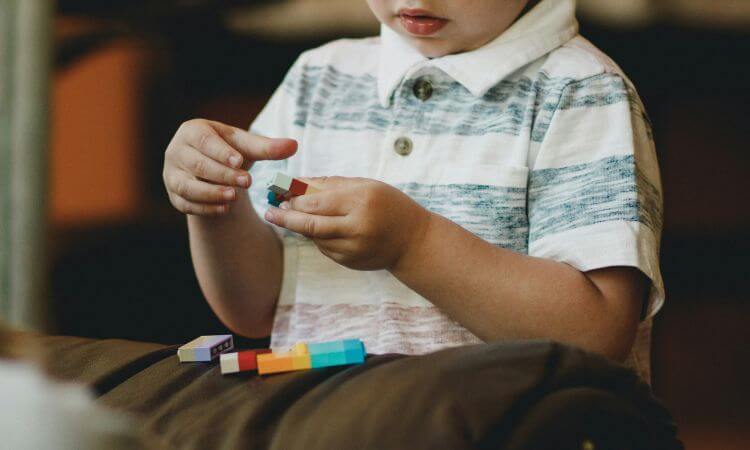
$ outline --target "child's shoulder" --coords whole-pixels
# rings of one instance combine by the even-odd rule
[[[366,71],[376,66],[379,55],[380,43],[380,37],[367,37],[369,38],[350,39],[352,38],[339,39],[332,41],[315,48],[307,50],[301,54],[296,64],[303,66],[329,66],[347,71]]]
[[[551,52],[544,61],[539,71],[551,79],[564,80],[571,82],[584,80],[604,74],[608,74],[626,79],[625,75],[620,67],[607,55],[584,37],[579,35]]]

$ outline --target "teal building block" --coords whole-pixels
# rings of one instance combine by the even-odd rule
[[[269,191],[267,198],[268,199],[268,203],[274,206],[279,207],[281,202],[273,191]]]
[[[349,340],[343,340],[320,343],[314,343],[308,344],[308,350],[311,356],[311,363],[313,368],[317,368],[364,363],[365,357],[364,345],[360,339],[351,339]]]
[[[330,352],[328,353],[319,353],[314,355],[310,355],[311,359],[311,364],[312,368],[319,368],[336,366],[348,364],[345,352]]]
[[[308,350],[311,355],[315,354],[319,354],[341,352],[345,351],[344,341],[338,340],[340,341],[334,341],[318,343],[314,343],[308,344]]]
[[[361,340],[357,339],[350,339],[342,341],[341,341],[344,350],[358,350],[363,349],[363,344]]]
[[[345,352],[345,357],[347,364],[360,364],[364,363],[365,357],[364,346],[359,348],[347,349]]]

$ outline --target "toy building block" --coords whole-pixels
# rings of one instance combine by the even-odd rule
[[[288,352],[282,353],[273,353],[257,355],[258,374],[268,374],[304,370],[312,368],[310,357],[306,344],[300,343]]]
[[[277,173],[271,183],[268,187],[269,190],[283,197],[290,189],[293,181],[292,177],[282,173]]]
[[[202,336],[178,348],[177,354],[180,362],[209,362],[213,360],[220,354],[231,350],[234,348],[232,335],[211,335],[209,336]]]
[[[281,202],[288,200],[295,196],[299,196],[319,192],[319,189],[300,180],[278,172],[268,187],[269,190],[268,199],[269,204],[279,207]]]
[[[296,196],[303,195],[313,194],[321,191],[314,186],[301,181],[295,178],[290,188],[290,193]]]
[[[269,353],[271,354],[257,355],[258,373],[262,375],[267,374],[287,372],[294,371],[294,369],[291,357],[285,354],[277,355],[279,354]]]
[[[354,364],[360,364],[364,363],[365,357],[365,350],[364,345],[360,339],[351,339],[349,340],[343,340],[312,344],[308,344],[308,350],[310,354],[312,367],[317,368]]]
[[[304,370],[312,368],[311,363],[310,356],[307,345],[304,343],[299,343],[295,345],[292,351],[293,356],[292,357],[293,366],[295,370]]]
[[[357,339],[352,340],[345,340],[344,343],[345,353],[345,357],[347,364],[360,364],[364,363],[366,354],[363,342]]]
[[[284,201],[283,197],[279,195],[272,191],[269,191],[268,193],[267,200],[268,198],[268,203],[274,206],[279,207],[282,201]]]
[[[270,353],[271,349],[259,349],[228,353],[220,354],[220,368],[222,374],[229,374],[242,372],[255,371],[257,370],[257,355]]]
[[[289,193],[294,196],[300,196],[305,194],[307,190],[308,186],[307,184],[295,178],[293,178],[289,189]]]

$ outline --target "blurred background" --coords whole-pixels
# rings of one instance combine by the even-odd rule
[[[224,330],[203,299],[190,264],[185,219],[170,207],[161,179],[164,149],[181,122],[200,116],[247,128],[301,51],[339,37],[375,35],[379,29],[363,0],[108,0],[0,0],[0,314],[16,324],[55,333],[102,338],[125,338],[173,344]],[[661,262],[669,298],[654,325],[653,389],[674,413],[688,449],[746,449],[750,444],[750,351],[750,276],[747,259],[750,252],[750,128],[746,106],[750,103],[750,0],[579,0],[582,33],[616,60],[637,85],[653,122],[663,178],[666,217]]]

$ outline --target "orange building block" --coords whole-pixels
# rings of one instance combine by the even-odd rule
[[[306,344],[299,342],[291,351],[284,353],[276,353],[262,354],[257,356],[258,373],[262,375],[267,374],[287,372],[310,369],[312,367],[311,360]]]

